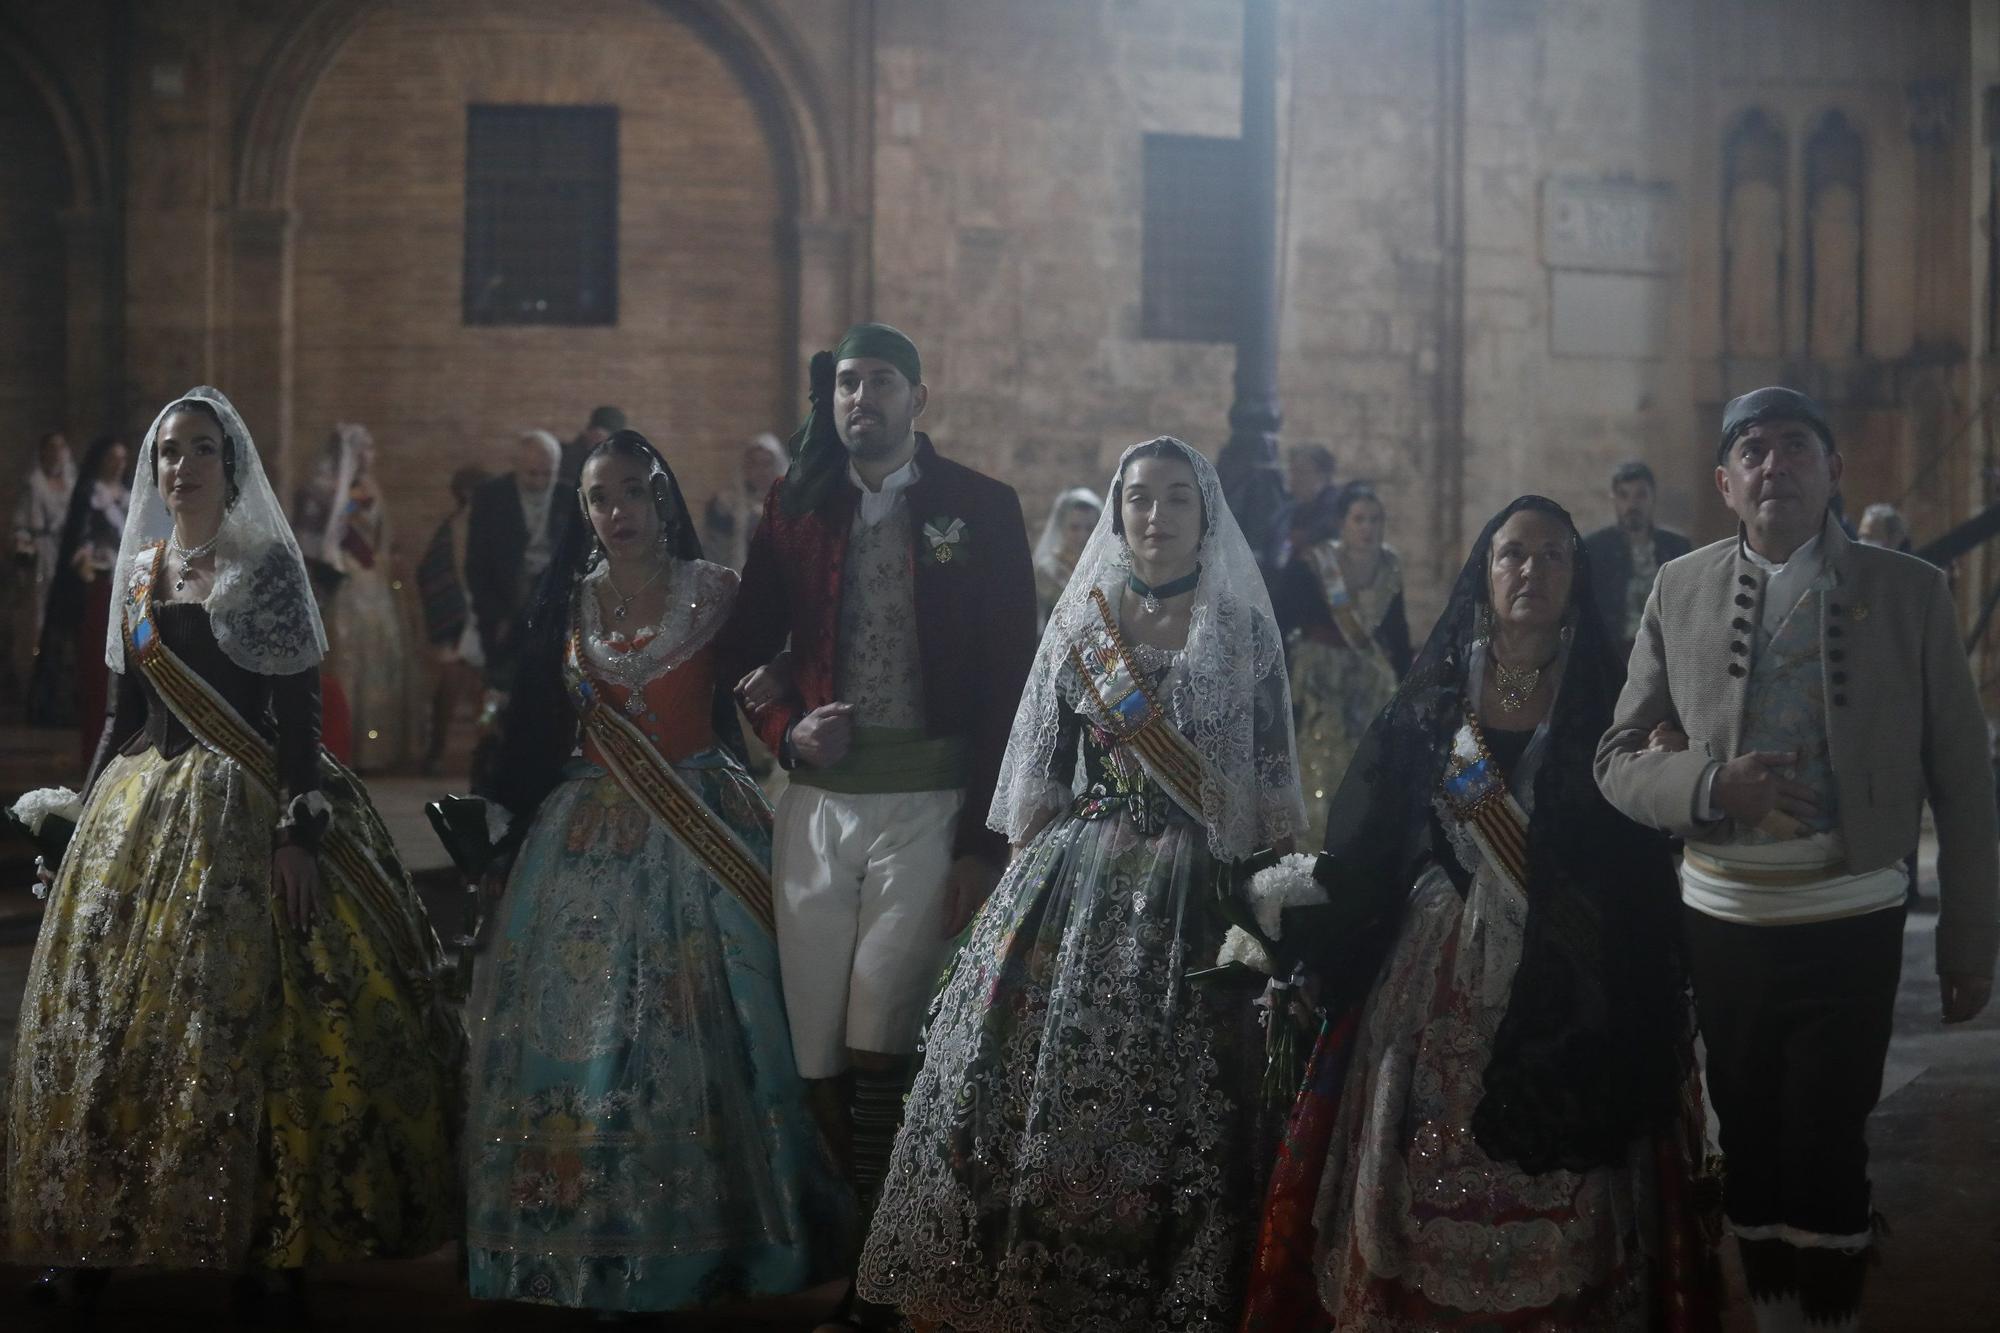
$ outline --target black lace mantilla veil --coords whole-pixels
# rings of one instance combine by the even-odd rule
[[[1489,593],[1487,566],[1494,534],[1515,512],[1532,509],[1556,517],[1569,533],[1574,556],[1567,658],[1548,722],[1547,750],[1535,778],[1528,841],[1528,909],[1520,961],[1472,1125],[1483,1151],[1532,1173],[1558,1168],[1578,1170],[1624,1160],[1634,1136],[1666,1127],[1675,1115],[1688,1011],[1679,944],[1678,891],[1666,839],[1623,818],[1602,796],[1593,777],[1593,754],[1611,719],[1619,684],[1617,663],[1592,601],[1587,554],[1567,510],[1531,494],[1511,503],[1485,525],[1456,581],[1448,605],[1398,693],[1371,726],[1331,803],[1326,844],[1316,872],[1332,900],[1327,906],[1287,909],[1285,938],[1295,929],[1335,1008],[1360,1003],[1386,956],[1414,881],[1441,852],[1434,846],[1434,798],[1455,731],[1466,716],[1465,681]]]
[[[535,589],[524,623],[525,635],[514,684],[501,720],[500,745],[490,776],[479,792],[507,808],[513,820],[497,849],[506,854],[516,849],[525,836],[534,810],[560,784],[562,768],[577,747],[580,722],[568,698],[564,669],[575,590],[600,560],[586,513],[577,522],[570,525]],[[674,473],[658,450],[637,431],[621,430],[596,447],[590,456],[618,447],[642,446],[664,476],[664,495],[657,499],[669,532],[668,546],[674,557],[685,562],[703,559],[700,540]],[[746,761],[746,750],[732,690],[733,682],[716,681],[711,718],[717,741],[740,761]]]

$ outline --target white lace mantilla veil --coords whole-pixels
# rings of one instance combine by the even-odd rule
[[[1155,694],[1180,732],[1210,761],[1200,800],[1209,846],[1218,858],[1236,859],[1297,836],[1305,829],[1283,646],[1261,571],[1224,498],[1216,469],[1203,455],[1179,440],[1169,441],[1184,453],[1197,478],[1208,525],[1197,554],[1202,576],[1194,592],[1186,648]],[[1040,642],[999,772],[988,825],[1018,844],[1049,809],[1069,804],[1071,788],[1053,777],[1063,707],[1072,706],[1077,688],[1069,647],[1099,630],[1103,622],[1089,594],[1101,588],[1116,613],[1130,572],[1130,551],[1112,526],[1114,498],[1109,499]],[[1105,494],[1122,474],[1136,444],[1124,452]]]
[[[169,412],[182,401],[197,400],[213,407],[235,448],[234,477],[238,498],[225,512],[215,552],[216,576],[205,605],[219,646],[235,664],[263,675],[289,675],[320,663],[328,643],[297,541],[273,491],[247,427],[226,396],[215,388],[199,385],[167,405],[149,428],[137,459],[130,508],[119,551],[114,588],[121,596],[130,586],[138,561],[151,559],[151,548],[172,536],[173,524],[155,478],[156,437]],[[114,672],[126,670],[122,607],[115,604],[106,642],[106,662]]]

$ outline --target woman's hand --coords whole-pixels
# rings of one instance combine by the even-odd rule
[[[292,925],[302,934],[308,932],[318,911],[318,894],[319,880],[316,858],[313,853],[301,847],[288,844],[275,849],[272,860],[273,893],[281,898]]]

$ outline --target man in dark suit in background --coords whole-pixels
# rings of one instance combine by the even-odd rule
[[[505,692],[511,686],[519,644],[522,617],[536,585],[572,525],[580,521],[576,489],[555,479],[562,455],[561,443],[545,429],[526,432],[517,442],[514,471],[484,482],[474,491],[469,512],[465,580],[486,658],[485,678],[488,688]]]
[[[1594,599],[1606,630],[1620,647],[1621,656],[1628,656],[1659,566],[1692,550],[1686,535],[1654,526],[1653,516],[1656,488],[1653,473],[1644,462],[1633,461],[1620,464],[1612,473],[1610,489],[1616,512],[1616,522],[1584,538],[1590,562]]]

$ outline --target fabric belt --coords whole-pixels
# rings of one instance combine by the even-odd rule
[[[963,736],[931,737],[921,728],[855,727],[849,751],[840,762],[826,768],[797,767],[790,771],[790,782],[840,794],[858,795],[953,790],[965,787],[969,768],[969,744]]]
[[[1844,861],[1836,860],[1798,865],[1748,866],[1741,863],[1725,864],[1690,845],[1684,848],[1684,862],[1702,874],[1717,879],[1762,887],[1797,887],[1821,882],[1847,873]]]

